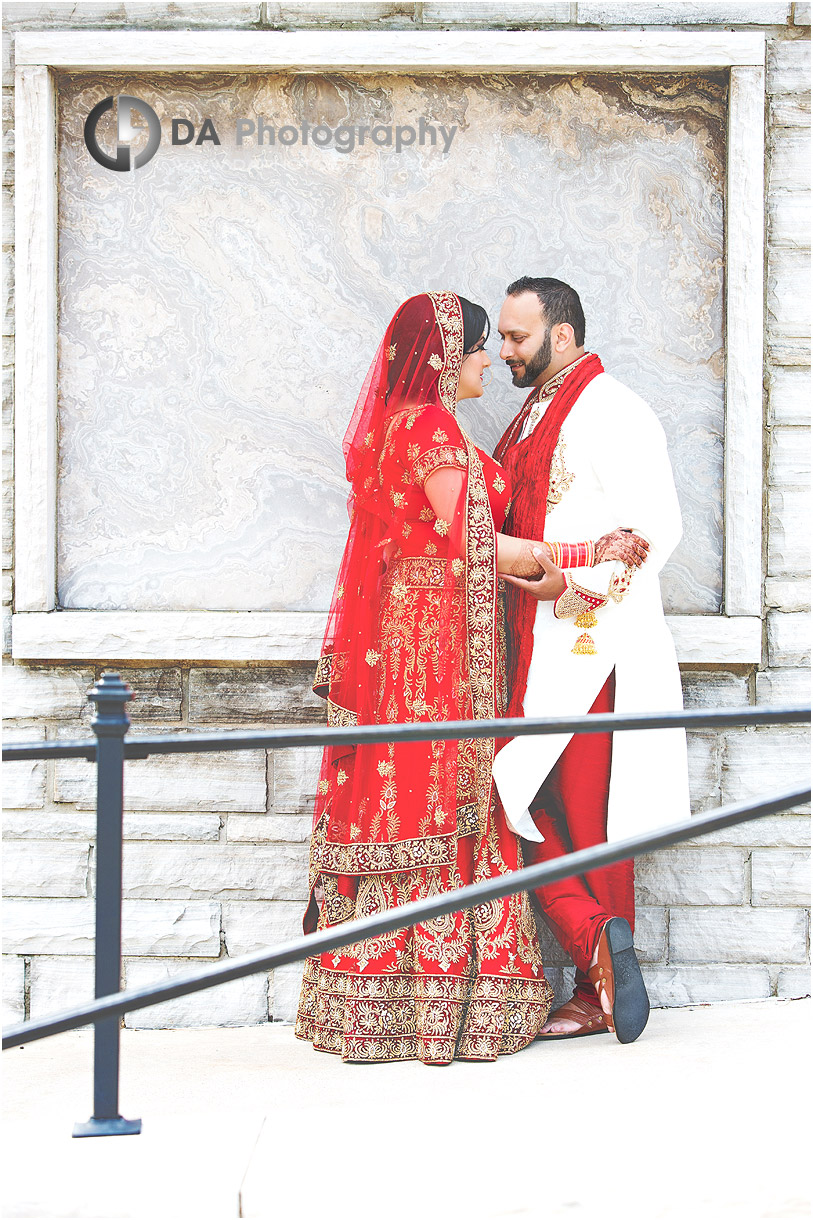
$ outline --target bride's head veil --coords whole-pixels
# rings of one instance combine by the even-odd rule
[[[483,484],[481,462],[455,419],[457,390],[463,358],[477,343],[489,324],[484,310],[450,292],[431,292],[409,298],[398,309],[389,324],[365,378],[343,444],[350,493],[348,499],[350,527],[333,594],[314,690],[327,699],[329,725],[371,724],[380,721],[379,613],[382,581],[406,515],[406,496],[392,491],[391,483],[381,479],[381,471],[396,424],[427,404],[445,412],[443,429],[452,445],[467,452],[462,504],[470,503],[473,466]],[[463,614],[464,589],[472,574],[462,527],[467,515],[463,510],[450,527],[443,585],[446,593],[432,662],[450,693],[449,704],[439,719],[465,719],[472,715],[469,687],[460,680],[463,665],[468,666],[471,643],[464,624],[464,655],[449,648],[453,616]],[[326,749],[315,809],[316,822],[326,807],[331,770],[353,747]],[[456,741],[437,748],[445,784],[454,783],[458,756]],[[495,572],[485,578],[490,587],[484,590],[493,627]],[[354,785],[360,781],[360,757],[356,758]],[[489,713],[484,703],[474,715]],[[494,530],[489,513],[487,527]]]

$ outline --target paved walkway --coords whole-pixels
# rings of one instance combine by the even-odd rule
[[[72,1123],[87,1118],[91,1107],[92,1035],[83,1030],[5,1053],[4,1216],[146,1220],[229,1220],[238,1216],[279,1220],[506,1220],[525,1217],[607,1220],[784,1220],[809,1215],[809,1083],[810,1001],[768,1001],[655,1011],[641,1040],[625,1048],[609,1037],[541,1044],[492,1064],[456,1064],[441,1070],[414,1064],[348,1066],[295,1040],[290,1027],[173,1031],[122,1031],[122,1114],[144,1119],[140,1137],[71,1140]],[[595,1118],[584,1119],[592,1098]]]

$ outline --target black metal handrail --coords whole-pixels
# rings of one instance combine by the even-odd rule
[[[424,722],[328,728],[322,726],[264,731],[225,730],[213,733],[195,732],[137,737],[124,743],[124,759],[139,760],[158,754],[220,752],[236,750],[293,748],[501,737],[511,737],[669,728],[719,728],[805,722],[811,718],[811,708],[800,705],[777,708],[758,707],[672,711],[660,713],[604,714],[555,718],[510,718],[464,721]],[[3,760],[13,760],[82,758],[95,762],[97,753],[96,739],[76,741],[8,744],[2,750]]]
[[[95,1001],[78,1008],[9,1028],[3,1035],[4,1050],[91,1023],[95,1025],[93,1118],[74,1127],[74,1135],[134,1134],[141,1130],[141,1120],[125,1120],[118,1113],[120,1015],[276,967],[390,931],[661,848],[809,801],[809,788],[780,793],[766,799],[729,806],[651,834],[608,843],[301,938],[273,949],[222,962],[199,972],[145,988],[120,992],[121,948],[123,763],[156,754],[183,753],[472,738],[607,732],[643,729],[721,727],[808,722],[810,707],[753,708],[536,719],[508,719],[327,728],[150,736],[124,741],[130,723],[124,706],[134,695],[117,673],[105,673],[87,697],[97,705],[91,726],[96,740],[4,745],[3,759],[84,758],[97,763],[97,885],[96,890]]]
[[[737,803],[657,831],[591,847],[497,877],[372,915],[290,941],[270,950],[256,951],[165,982],[117,993],[58,1014],[10,1027],[3,1037],[3,1050],[81,1027],[104,1017],[116,1016],[299,961],[408,926],[576,875],[802,804],[810,800],[809,787],[782,792],[761,801]]]

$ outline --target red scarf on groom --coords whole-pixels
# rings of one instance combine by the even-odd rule
[[[494,451],[494,458],[509,472],[512,488],[511,510],[501,531],[512,536],[538,540],[544,539],[551,464],[562,426],[576,400],[590,381],[604,370],[597,354],[590,354],[567,376],[549,404],[541,420],[523,441],[518,440],[538,393],[535,388],[506,431]],[[522,716],[528,674],[533,648],[533,628],[537,602],[524,591],[507,583],[506,625],[507,631],[507,673],[509,696],[507,717]]]

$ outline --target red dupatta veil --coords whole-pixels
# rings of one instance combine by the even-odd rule
[[[371,724],[389,720],[381,701],[386,678],[380,645],[382,581],[403,544],[409,496],[396,487],[411,488],[421,431],[427,420],[442,422],[431,440],[449,452],[448,464],[464,469],[464,490],[447,534],[438,536],[437,560],[444,579],[436,647],[431,648],[433,676],[444,693],[441,716],[415,707],[414,720],[483,718],[497,715],[496,578],[496,539],[481,460],[455,419],[456,393],[464,351],[462,311],[456,294],[441,292],[415,295],[401,305],[390,322],[365,379],[343,444],[348,482],[350,527],[336,582],[314,689],[327,700],[329,725]],[[370,768],[387,775],[380,746],[328,747],[324,752],[314,814],[311,890],[321,874],[339,878],[339,892],[351,896],[354,876],[454,863],[458,828],[458,742],[400,744],[389,754],[398,782],[398,803],[391,808],[368,800]],[[476,742],[476,824],[486,826],[491,792],[492,741]],[[406,799],[410,764],[431,749],[436,786],[432,801]]]

